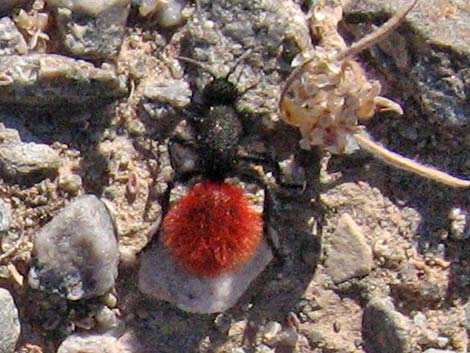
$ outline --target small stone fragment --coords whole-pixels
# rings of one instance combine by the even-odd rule
[[[21,331],[20,324],[18,316],[18,312],[13,299],[9,291],[0,287],[0,353],[12,353],[15,351],[15,347]]]
[[[82,185],[82,179],[79,175],[70,173],[68,173],[60,176],[58,182],[59,187],[63,190],[73,195],[74,195],[78,192]]]
[[[134,346],[122,342],[117,338],[111,335],[107,334],[100,335],[96,334],[89,335],[85,334],[75,334],[66,338],[58,348],[57,353],[81,353],[85,352],[90,353],[129,353],[138,352],[138,348]]]
[[[0,144],[18,143],[21,142],[20,134],[19,133],[16,129],[6,128],[4,124],[0,122]],[[2,120],[6,118],[3,116],[1,116]]]
[[[185,0],[141,0],[140,3],[139,12],[141,16],[147,16],[151,15],[156,14],[157,20],[160,26],[164,28],[168,28],[177,26],[182,24],[185,19],[183,15],[183,10],[185,6],[186,2]]]
[[[160,26],[164,28],[168,28],[175,27],[181,25],[184,21],[184,17],[182,12],[185,5],[185,0],[168,0],[166,5],[158,12],[157,16],[157,20]]]
[[[9,207],[1,198],[0,200],[0,234],[9,230],[10,226],[11,218],[11,212]]]
[[[170,104],[176,107],[182,108],[189,104],[191,101],[192,92],[187,81],[183,80],[169,79],[164,81],[158,82],[151,82],[147,83],[144,89],[144,94],[147,98],[161,102]]]
[[[27,44],[23,36],[17,28],[12,20],[8,17],[4,17],[0,19],[0,55],[22,54],[26,54],[28,50]]]
[[[114,68],[108,64],[104,64],[99,68],[88,62],[54,54],[30,54],[25,56],[13,55],[0,56],[0,104],[16,104],[40,106],[58,106],[62,104],[80,104],[114,98],[122,96],[127,92],[126,84],[122,77],[117,75]]]
[[[95,195],[85,195],[79,197],[67,206],[47,224],[41,229],[34,240],[34,245],[32,265],[29,275],[29,283],[31,287],[64,296],[70,300],[76,300],[94,297],[104,294],[112,288],[117,275],[117,269],[119,258],[118,246],[114,231],[113,222],[104,204]]]
[[[396,311],[390,298],[384,298],[378,297],[371,300],[366,306],[364,310],[362,325],[363,336],[366,346],[371,352],[392,353],[408,353],[410,346],[410,342],[411,328],[406,317]]]
[[[125,27],[130,8],[130,0],[102,1],[75,0],[75,1],[56,0],[48,2],[54,7],[56,7],[56,17],[58,28],[64,48],[75,57],[91,59],[103,59],[115,57],[118,53],[122,44]]]
[[[365,240],[361,230],[349,214],[343,214],[338,221],[337,227],[331,238],[330,246],[325,263],[326,268],[328,273],[336,284],[340,283],[353,278],[367,275],[371,271],[372,265],[372,252]]]
[[[11,144],[0,144],[0,176],[12,179],[21,178],[30,178],[34,179],[39,178],[43,178],[56,173],[61,164],[61,161],[56,151],[47,145],[32,143],[15,143]]]

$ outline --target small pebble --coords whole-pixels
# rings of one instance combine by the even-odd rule
[[[164,28],[168,28],[175,27],[180,25],[184,22],[183,9],[185,5],[185,0],[168,0],[168,5],[158,12],[157,19],[160,26]]]
[[[17,143],[15,144],[4,144],[0,145],[0,176],[13,179],[22,178],[27,178],[42,179],[51,174],[56,173],[61,164],[61,161],[56,151],[47,145],[32,143]]]
[[[328,273],[336,284],[346,281],[353,278],[367,275],[371,271],[373,258],[370,246],[366,243],[365,238],[360,227],[354,221],[350,215],[345,213],[339,218],[336,230],[331,236],[330,245],[325,262]]]
[[[77,198],[66,207],[38,232],[34,240],[34,245],[32,265],[29,275],[29,284],[34,288],[61,295],[70,300],[76,300],[103,295],[113,287],[116,278],[119,258],[118,246],[111,217],[103,203],[95,195],[85,195]]]
[[[17,28],[14,22],[8,17],[4,17],[0,19],[0,55],[21,54],[26,54],[28,50],[28,47],[26,42],[20,31]]]
[[[16,307],[13,298],[8,290],[0,288],[0,350],[1,353],[12,353],[15,351],[15,347],[21,331],[17,308]]]
[[[144,89],[144,96],[148,98],[159,102],[168,103],[176,107],[182,108],[189,104],[191,100],[192,92],[188,84],[185,80],[167,79],[168,80],[157,82],[147,83]]]
[[[119,341],[118,338],[108,334],[99,335],[95,334],[88,335],[84,334],[75,334],[66,338],[58,348],[57,353],[109,353],[137,353],[138,349]]]
[[[62,175],[59,177],[58,182],[59,187],[70,194],[73,195],[77,194],[82,185],[82,179],[79,175],[75,174],[67,173],[69,174]]]
[[[11,221],[11,212],[9,207],[1,198],[0,201],[0,234],[9,230]]]
[[[109,330],[118,326],[119,322],[115,312],[109,308],[105,306],[102,306],[97,312],[95,316],[95,318],[97,322],[101,327],[102,328],[106,330]]]
[[[422,353],[458,353],[458,352],[450,350],[444,350],[432,348],[430,348],[426,350]]]

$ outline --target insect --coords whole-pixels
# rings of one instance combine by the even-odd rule
[[[201,160],[201,168],[204,180],[196,184],[165,216],[162,227],[163,241],[176,261],[188,272],[201,277],[214,277],[226,272],[235,270],[251,259],[261,241],[263,232],[263,222],[260,214],[255,211],[239,186],[225,182],[225,178],[235,164],[237,151],[243,128],[234,105],[240,94],[235,85],[229,79],[235,68],[250,52],[245,52],[225,77],[218,78],[212,73],[213,79],[202,91],[202,103],[196,108],[197,114],[189,120],[196,133],[196,150]],[[200,64],[188,58],[181,59],[200,66]]]
[[[337,30],[337,25],[342,18],[342,7],[331,8],[320,4],[313,9],[311,20],[311,30],[320,36],[319,44],[314,53],[309,56],[302,52],[294,61],[296,67],[286,81],[280,96],[279,107],[282,119],[289,124],[299,128],[302,136],[300,146],[307,150],[314,146],[319,146],[328,152],[337,154],[350,153],[359,146],[390,165],[454,187],[470,187],[470,181],[452,176],[391,151],[374,141],[359,122],[371,119],[377,111],[393,111],[401,115],[404,111],[398,104],[380,95],[381,87],[379,82],[367,78],[364,70],[354,58],[355,55],[377,42],[397,27],[416,4],[418,0],[413,0],[409,5],[373,32],[348,47]]]

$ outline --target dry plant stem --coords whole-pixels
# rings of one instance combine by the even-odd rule
[[[427,166],[422,165],[415,161],[390,151],[371,139],[363,130],[354,134],[354,136],[360,147],[372,154],[386,163],[394,167],[417,174],[421,176],[444,184],[456,188],[466,188],[470,187],[470,180],[461,179],[450,175],[446,173]]]
[[[407,15],[411,11],[418,1],[419,0],[414,0],[410,5],[392,17],[384,24],[377,29],[349,47],[343,51],[337,54],[334,59],[340,60],[353,56],[366,49],[377,42],[397,28]]]
[[[1,262],[13,255],[17,250],[22,243],[24,238],[24,233],[21,233],[20,237],[19,238],[12,247],[2,254],[0,256],[0,262]]]

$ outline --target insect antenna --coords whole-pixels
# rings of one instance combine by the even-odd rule
[[[209,74],[215,79],[217,78],[217,75],[207,67],[207,66],[200,62],[196,60],[192,59],[188,57],[182,56],[177,56],[176,59],[189,63],[196,66],[200,68]]]

